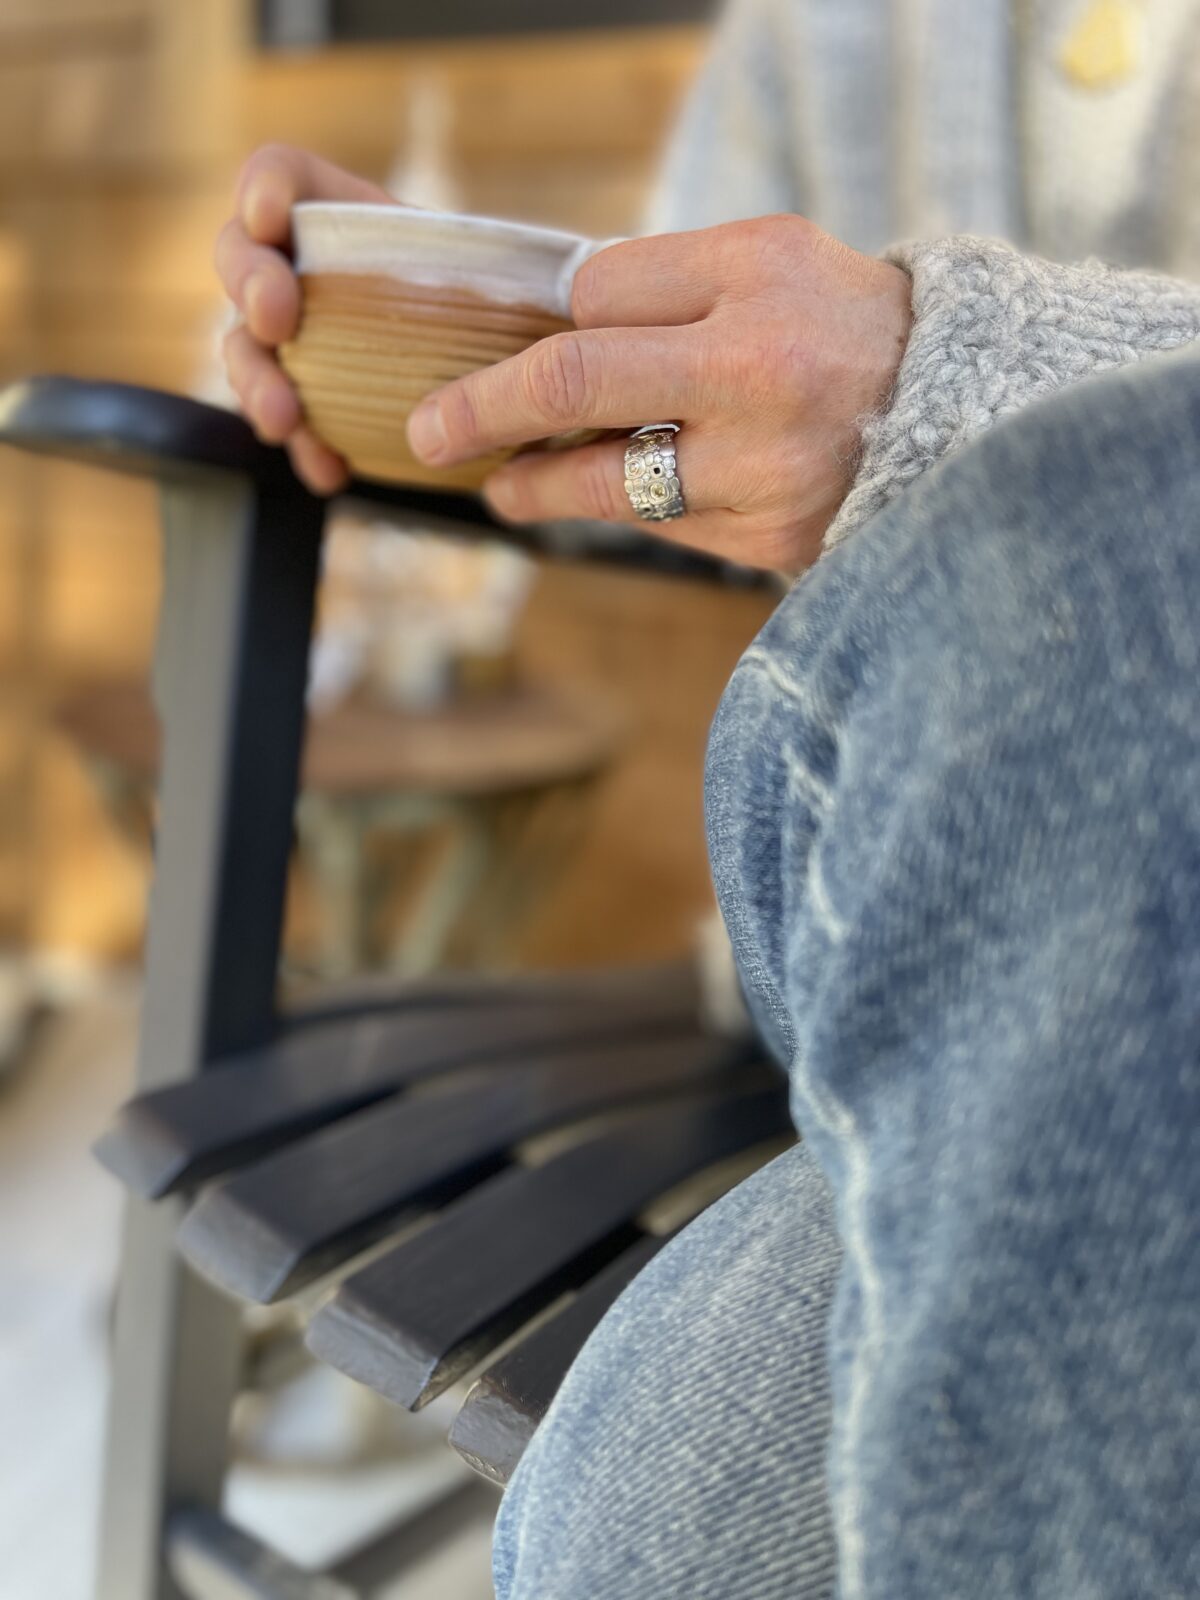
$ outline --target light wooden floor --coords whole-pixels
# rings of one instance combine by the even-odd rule
[[[128,1089],[135,1027],[135,994],[125,985],[43,1025],[18,1075],[0,1085],[0,1595],[5,1600],[90,1600],[104,1403],[106,1323],[115,1264],[119,1190],[88,1157],[88,1145]],[[410,1421],[329,1372],[314,1372],[287,1393],[258,1430],[258,1460],[235,1468],[230,1488],[229,1513],[304,1565],[321,1563],[354,1543],[355,1537],[426,1498],[432,1477],[454,1470],[451,1454],[435,1435],[436,1417],[414,1438]],[[391,1600],[489,1600],[488,1525],[483,1521],[388,1592]],[[336,1462],[349,1437],[362,1438],[365,1423],[372,1445],[349,1466]]]

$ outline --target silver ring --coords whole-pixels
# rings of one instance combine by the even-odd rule
[[[634,512],[643,520],[658,521],[676,518],[685,514],[686,508],[676,464],[675,437],[679,430],[678,424],[649,424],[633,432],[625,451],[625,489]]]

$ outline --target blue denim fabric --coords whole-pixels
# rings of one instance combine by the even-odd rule
[[[705,1213],[654,1259],[619,1300],[580,1354],[504,1497],[493,1546],[498,1600],[558,1600],[659,1597],[716,1600],[831,1594],[835,1562],[825,1483],[829,1425],[828,1310],[840,1257],[827,1186],[802,1146],[760,1170]]]
[[[791,1074],[795,1118],[807,1142],[711,1209],[639,1278],[587,1345],[502,1505],[495,1561],[498,1600],[806,1600],[835,1591],[845,1600],[1184,1600],[1200,1590],[1200,356],[1186,352],[1107,375],[1023,411],[930,473],[794,589],[740,663],[714,724],[706,783],[716,884],[757,1018]],[[836,1260],[824,1180],[844,1250],[827,1330],[833,1428],[821,1438],[824,1378],[810,1341]],[[828,1496],[814,1494],[813,1450],[826,1454]]]

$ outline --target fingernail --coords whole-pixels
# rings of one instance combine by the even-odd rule
[[[422,404],[410,416],[407,428],[408,442],[414,454],[425,463],[434,464],[448,453],[448,440],[440,408],[435,404]]]

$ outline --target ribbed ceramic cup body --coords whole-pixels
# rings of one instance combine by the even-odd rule
[[[471,488],[478,486],[509,450],[450,469],[429,468],[416,460],[408,449],[404,426],[420,399],[451,380],[520,352],[542,338],[570,327],[570,284],[579,263],[598,246],[577,236],[475,218],[412,211],[402,207],[305,205],[292,214],[303,309],[297,336],[280,350],[280,360],[296,386],[309,425],[361,475],[389,481]]]

